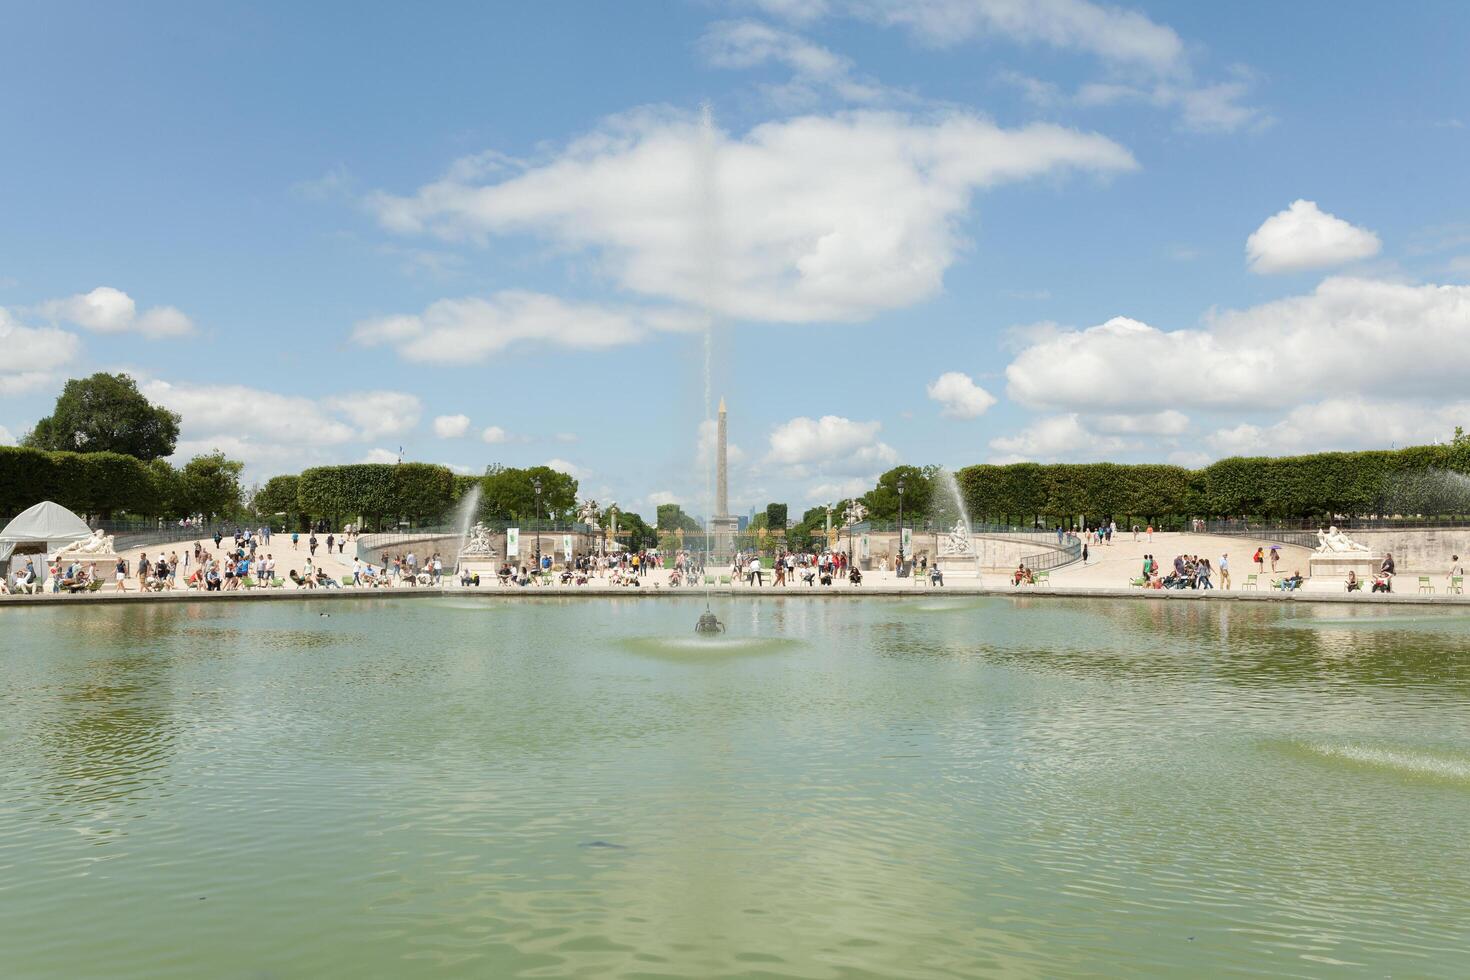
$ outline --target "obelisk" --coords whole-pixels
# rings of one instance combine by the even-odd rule
[[[717,422],[715,515],[711,518],[711,528],[714,538],[713,551],[722,558],[732,554],[734,550],[734,540],[738,525],[738,519],[729,514],[728,494],[727,441],[727,412],[723,397],[719,404]]]

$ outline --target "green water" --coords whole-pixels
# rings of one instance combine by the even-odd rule
[[[1470,617],[1326,606],[1083,600],[739,601],[716,606],[730,633],[711,644],[692,636],[697,603],[629,600],[362,601],[0,609],[0,973],[7,977],[638,976],[862,977],[1299,975],[1466,976],[1470,960]]]

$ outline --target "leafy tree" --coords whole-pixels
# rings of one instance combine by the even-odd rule
[[[546,466],[538,466],[524,469],[492,466],[482,479],[481,515],[488,519],[533,520],[537,514],[537,498],[533,481],[540,479],[541,489],[539,512],[542,520],[565,520],[575,516],[578,483],[575,478]]]
[[[876,487],[861,498],[869,513],[870,518],[882,521],[893,521],[897,519],[899,509],[898,482],[901,477],[905,487],[902,504],[905,524],[920,523],[929,513],[934,491],[934,467],[921,468],[909,465],[901,465],[891,469],[880,476]]]
[[[298,508],[310,519],[325,519],[334,526],[361,520],[369,527],[382,527],[404,520],[414,524],[426,524],[442,519],[453,503],[454,474],[445,467],[421,463],[382,464],[370,463],[311,468],[301,473],[297,487]]]
[[[639,514],[619,509],[617,515],[619,542],[629,549],[635,551],[657,547],[659,539],[657,530],[647,524]],[[608,526],[608,519],[605,515],[602,523],[604,527]]]
[[[702,532],[702,528],[699,522],[683,511],[681,505],[674,503],[657,505],[657,529],[662,532],[668,532],[682,530],[688,533]]]
[[[228,460],[221,451],[209,454],[196,456],[185,465],[180,474],[182,496],[188,510],[209,517],[232,516],[240,510],[241,496],[240,474],[243,468],[242,462]]]
[[[41,419],[25,438],[24,445],[34,448],[85,453],[115,452],[147,461],[172,455],[178,438],[180,418],[177,414],[152,404],[140,393],[134,380],[127,374],[97,373],[87,378],[68,380],[50,416]]]
[[[787,529],[788,519],[788,505],[783,503],[773,503],[768,504],[765,509],[766,519],[766,525],[770,530],[783,532]]]
[[[300,478],[293,475],[278,475],[268,480],[252,498],[251,505],[257,515],[268,522],[274,522],[277,517],[281,517],[286,527],[299,527],[299,523],[295,518],[300,512],[298,493]]]

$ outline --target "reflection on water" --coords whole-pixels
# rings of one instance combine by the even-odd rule
[[[717,610],[730,632],[709,638],[690,632],[701,601],[631,599],[142,605],[0,610],[5,649],[0,697],[0,903],[8,975],[447,975],[865,976],[1317,974],[1342,965],[1373,974],[1459,975],[1469,955],[1470,861],[1460,848],[1470,793],[1470,617],[1330,606],[929,597],[915,601],[742,600]]]

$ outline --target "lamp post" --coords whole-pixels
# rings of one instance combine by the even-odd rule
[[[901,575],[904,565],[903,528],[903,497],[905,489],[904,479],[901,475],[897,481],[896,490],[899,498],[898,515],[898,571]]]
[[[538,575],[541,569],[540,515],[540,501],[542,490],[541,478],[537,477],[532,480],[536,501],[536,563]]]

